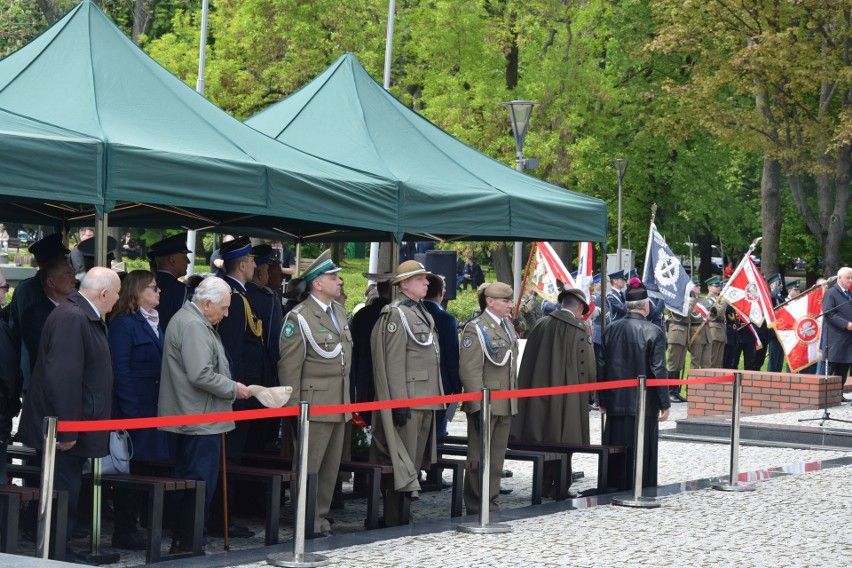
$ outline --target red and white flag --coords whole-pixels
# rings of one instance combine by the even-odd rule
[[[771,323],[775,321],[775,316],[772,299],[765,280],[752,261],[750,255],[746,255],[731,277],[721,293],[721,297],[730,305],[739,311],[744,321],[749,321],[759,328],[766,319]]]
[[[586,296],[588,302],[591,302],[590,290],[593,280],[593,243],[589,242],[579,242],[578,265],[576,280],[577,287],[583,290]]]
[[[812,291],[787,302],[775,310],[776,319],[774,325],[775,332],[784,350],[791,371],[796,372],[822,359],[821,342],[822,318],[816,317],[821,313],[824,287],[818,287]]]
[[[549,243],[545,242],[537,242],[535,252],[529,272],[529,283],[540,297],[553,303],[557,302],[559,291],[557,284],[557,280],[562,282],[566,288],[573,288],[577,287],[573,278]]]
[[[748,319],[740,310],[735,307],[732,307],[737,314],[740,319],[749,330],[753,336],[754,340],[754,346],[756,351],[762,349],[764,346],[758,334],[755,324],[749,323]]]

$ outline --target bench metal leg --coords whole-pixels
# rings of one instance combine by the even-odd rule
[[[601,495],[607,491],[608,483],[608,467],[609,453],[599,453],[598,458],[597,494]]]
[[[409,524],[411,520],[411,492],[401,492],[401,497],[399,503],[400,510],[399,513],[400,524],[405,525]]]
[[[202,555],[203,535],[205,516],[205,502],[206,482],[202,480],[197,480],[193,495],[193,500],[192,502],[193,510],[192,543],[193,555]]]
[[[462,516],[463,508],[463,480],[464,462],[448,460],[440,462],[433,467],[438,468],[438,472],[439,478],[442,478],[442,473],[444,469],[450,469],[452,473],[451,506],[451,517],[457,517]]]
[[[368,491],[367,500],[367,507],[366,530],[373,530],[378,528],[378,524],[381,490],[381,475],[374,469],[365,474]]]
[[[3,512],[3,517],[5,520],[4,527],[1,534],[0,551],[9,554],[17,554],[17,546],[18,522],[21,505],[21,496],[14,493],[0,494],[2,501],[1,505]]]
[[[265,545],[270,546],[278,543],[279,533],[281,490],[281,476],[271,477],[267,489],[267,498],[269,502],[267,509],[265,527]]]
[[[305,536],[307,537],[314,534],[314,520],[316,517],[316,503],[318,484],[318,477],[316,472],[308,473],[306,487],[307,497],[306,495],[305,520]]]
[[[157,484],[146,491],[148,499],[148,509],[147,516],[148,528],[146,558],[146,563],[154,563],[159,561],[161,556],[162,540],[162,525],[164,501],[164,486],[161,484]]]
[[[51,543],[52,549],[49,554],[49,558],[61,561],[65,561],[68,536],[67,526],[68,514],[68,495],[67,491],[54,491],[54,497],[55,501],[54,506],[51,532],[53,537]]]
[[[571,484],[569,463],[568,456],[564,454],[560,456],[559,463],[559,473],[555,488],[555,501],[561,501],[566,499],[568,495],[568,491]]]
[[[543,469],[544,463],[544,456],[537,456],[533,462],[533,472],[532,495],[531,503],[534,505],[542,504]]]

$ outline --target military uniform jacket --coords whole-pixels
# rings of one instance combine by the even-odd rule
[[[341,330],[337,330],[331,317],[311,295],[291,310],[285,318],[279,342],[278,378],[281,385],[293,387],[293,392],[288,403],[289,407],[306,400],[312,405],[350,404],[349,381],[353,344],[344,308],[334,301],[331,305]],[[318,422],[344,422],[351,419],[351,413],[341,414],[328,414],[312,416],[310,420]]]
[[[440,375],[440,354],[433,320],[424,307],[404,297],[384,307],[371,335],[371,343],[376,401],[443,395]],[[418,472],[425,464],[414,464],[409,456],[393,422],[391,410],[386,409],[373,416],[373,442],[371,448],[371,460],[390,461],[394,469],[394,489],[398,491],[419,491]],[[433,426],[426,454],[429,464],[437,461],[435,430]],[[443,403],[414,408],[427,410],[444,408]]]
[[[704,317],[693,308],[698,300],[697,296],[691,296],[689,304],[689,316],[682,316],[672,312],[669,317],[668,324],[667,343],[677,345],[687,345],[691,337],[702,323]],[[696,344],[708,343],[709,339],[705,329],[695,339]]]
[[[714,342],[726,342],[727,338],[726,323],[726,305],[724,301],[720,300],[714,305],[715,297],[708,296],[705,300],[705,304],[710,314],[707,325],[709,329],[710,340]],[[715,310],[715,315],[711,310]]]
[[[262,325],[243,288],[238,281],[226,275],[223,279],[228,283],[232,291],[228,316],[222,319],[217,329],[230,362],[231,375],[233,379],[246,385],[259,384],[265,386],[273,386],[278,383],[263,375],[265,351],[262,335]],[[244,405],[245,401],[237,401],[235,407]]]
[[[157,311],[159,315],[159,322],[162,329],[165,332],[171,319],[183,306],[186,300],[190,299],[190,291],[188,287],[169,272],[160,270],[156,272],[156,279],[157,285],[160,289],[160,301],[157,307]]]
[[[518,344],[514,327],[504,318],[499,324],[489,313],[484,313],[465,325],[462,337],[460,351],[460,372],[463,390],[470,393],[479,392],[483,386],[493,391],[502,390],[513,390],[517,388],[517,366]],[[492,416],[508,416],[517,414],[517,399],[492,400]],[[471,413],[481,411],[481,401],[477,400],[463,403],[465,412]]]

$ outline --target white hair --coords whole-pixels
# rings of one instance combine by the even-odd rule
[[[208,300],[215,304],[221,303],[225,297],[230,295],[231,291],[230,286],[221,278],[215,276],[211,276],[204,279],[195,289],[192,300],[196,305],[201,305]]]
[[[645,305],[649,304],[649,298],[644,298],[646,299],[632,301],[628,301],[625,303],[627,310],[639,310],[644,309]]]
[[[113,285],[117,278],[114,272],[110,269],[103,267],[94,267],[87,272],[80,283],[80,291],[91,290],[99,293],[102,290],[106,289],[112,291],[116,291]]]
[[[843,276],[852,274],[852,267],[842,267],[838,270],[837,274],[838,278]]]

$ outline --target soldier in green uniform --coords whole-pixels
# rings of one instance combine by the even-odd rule
[[[719,369],[723,368],[724,360],[724,351],[727,339],[725,309],[725,303],[721,300],[717,301],[721,291],[721,282],[717,276],[713,276],[705,281],[708,287],[708,295],[706,299],[706,305],[709,312],[709,317],[707,325],[709,329],[710,343],[709,348],[705,350],[705,362],[701,367]]]
[[[516,332],[510,320],[514,293],[511,287],[499,282],[486,286],[480,301],[482,313],[465,325],[460,346],[460,375],[464,392],[478,392],[484,387],[494,390],[513,390],[517,388],[517,365],[518,345]],[[496,501],[500,491],[500,483],[507,446],[512,415],[517,414],[517,399],[493,400],[489,425],[492,434],[490,452],[490,511],[498,510]],[[464,403],[464,410],[467,414],[468,448],[464,484],[464,500],[468,514],[478,514],[480,507],[481,428],[480,424],[481,402],[477,400]]]
[[[682,316],[675,313],[670,313],[667,323],[667,340],[668,346],[666,360],[667,369],[670,379],[680,379],[685,363],[685,359],[689,341],[694,332],[701,323],[703,319],[700,313],[694,310],[694,306],[698,299],[693,289],[689,304],[689,311],[687,316]],[[676,385],[669,388],[670,399],[674,402],[685,402],[685,398],[680,393],[680,386]],[[706,343],[706,338],[700,343],[701,339],[697,338],[695,342],[702,351],[699,356],[703,355],[703,347]],[[693,365],[700,366],[700,360],[696,360],[695,352],[690,348]],[[692,285],[697,286],[698,280],[694,277]]]
[[[392,284],[399,286],[399,297],[383,309],[380,317],[371,334],[371,343],[376,401],[399,400],[443,395],[440,371],[440,356],[434,321],[422,303],[427,293],[429,272],[419,262],[411,260],[401,263]],[[399,524],[402,493],[407,492],[415,494],[420,490],[418,475],[420,469],[426,469],[437,460],[435,421],[435,410],[445,408],[442,403],[381,410],[373,415],[373,439],[371,447],[371,462],[394,465],[393,483],[382,488],[385,494],[385,522],[388,527]]]
[[[303,274],[310,295],[286,314],[279,344],[278,378],[281,385],[293,387],[290,405],[306,400],[312,405],[350,404],[349,377],[352,349],[352,340],[344,307],[334,301],[340,291],[341,281],[337,274],[341,269],[332,262],[329,251],[324,251]],[[308,454],[308,472],[318,474],[316,509],[311,536],[329,536],[330,524],[326,517],[330,507],[345,443],[345,425],[351,418],[351,413],[311,415]]]
[[[538,320],[542,318],[542,305],[536,293],[532,288],[526,290],[523,301],[520,306],[518,316],[518,322],[517,329],[525,339],[527,337]]]

